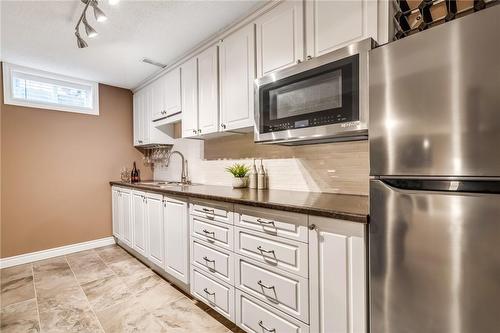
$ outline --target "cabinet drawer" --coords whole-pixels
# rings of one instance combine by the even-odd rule
[[[309,332],[309,327],[300,321],[281,312],[276,310],[262,302],[236,289],[236,324],[248,332],[255,333],[269,332],[278,333],[305,333]]]
[[[308,242],[308,231],[307,227],[308,223],[307,215],[283,211],[239,205],[235,205],[235,225],[241,227],[263,232],[270,235],[278,236],[303,242]]]
[[[274,236],[270,236],[241,228],[235,228],[235,252],[241,255],[246,256],[259,261],[304,277],[308,279],[308,248],[307,244],[295,241]]]
[[[234,287],[225,284],[205,275],[199,270],[196,267],[192,266],[191,287],[191,294],[202,301],[207,304],[227,318],[234,321]]]
[[[191,225],[192,235],[205,241],[211,244],[216,245],[229,250],[233,250],[233,226],[228,225],[223,223],[212,221],[202,218],[195,216],[191,216]]]
[[[192,241],[192,263],[196,265],[201,269],[232,285],[234,284],[234,260],[232,252],[215,248],[200,240],[193,238]]]
[[[246,292],[255,297],[306,323],[309,323],[309,304],[308,306],[309,293],[308,280],[302,277],[281,271],[277,269],[264,266],[253,260],[248,259],[235,254],[236,259],[235,268],[235,286],[242,291]]]
[[[201,200],[197,199],[195,200],[191,200],[190,207],[190,214],[193,215],[202,217],[210,220],[227,223],[229,224],[233,224],[233,214],[232,209],[233,205],[229,203],[220,202],[205,200]]]

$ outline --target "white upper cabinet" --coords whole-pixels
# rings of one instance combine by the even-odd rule
[[[240,129],[253,126],[254,102],[253,87],[255,76],[255,40],[254,25],[250,24],[225,38],[221,43],[220,48],[220,63],[221,125],[221,130],[231,130]]]
[[[307,55],[311,57],[316,57],[347,45],[353,42],[369,37],[378,40],[377,30],[378,12],[378,1],[364,0],[345,0],[333,1],[311,0],[306,2],[306,35]]]
[[[133,116],[134,146],[145,144],[144,122],[144,114],[146,111],[144,107],[145,95],[145,90],[143,89],[136,92],[133,96]]]
[[[217,46],[213,46],[198,55],[198,94],[199,104],[198,115],[199,127],[198,125],[199,134],[207,134],[217,132],[219,128],[219,102],[218,79],[218,50]]]
[[[165,90],[164,99],[164,109],[167,117],[168,116],[182,111],[181,102],[181,70],[179,66],[171,71],[164,75],[164,92]]]
[[[182,137],[190,137],[198,135],[198,94],[197,63],[197,58],[195,57],[186,62],[181,66],[182,96],[182,103],[183,107],[182,116]]]
[[[260,17],[255,21],[256,29],[257,76],[260,77],[270,73],[275,70],[281,69],[292,65],[304,59],[304,5],[303,1],[287,1],[281,3],[270,11]]]
[[[165,106],[165,76],[162,77],[150,84],[150,88],[152,92],[151,113],[153,121],[159,119],[166,117]]]
[[[182,102],[183,106],[182,117],[182,137],[190,137],[217,132],[219,129],[219,111],[218,68],[218,50],[217,46],[213,46],[189,60],[181,66],[182,78]]]

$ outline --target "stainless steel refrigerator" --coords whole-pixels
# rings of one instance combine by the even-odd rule
[[[369,311],[371,333],[500,333],[500,6],[495,6],[372,50],[370,54],[370,115],[369,128],[371,176],[370,184],[369,273],[370,306]]]

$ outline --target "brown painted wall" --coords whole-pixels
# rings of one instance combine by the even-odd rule
[[[132,107],[132,93],[128,90],[100,84],[100,116],[95,116],[7,105],[1,104],[1,258],[102,238],[112,235],[110,179],[119,179],[121,167],[131,166],[134,159],[139,163],[142,156],[133,146]],[[152,177],[150,170],[141,170],[144,179]]]

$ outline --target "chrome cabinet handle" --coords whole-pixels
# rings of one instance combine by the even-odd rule
[[[207,288],[204,288],[203,290],[206,294],[211,295],[215,295],[215,292],[209,292]]]
[[[225,124],[221,124],[221,126],[224,130],[226,127],[226,125]]]
[[[210,213],[215,214],[215,213],[214,209],[202,208],[203,211],[207,213]]]
[[[260,218],[257,218],[257,222],[261,224],[270,225],[274,225],[274,221],[266,221]]]
[[[263,288],[268,289],[273,289],[276,287],[272,286],[267,286],[263,284],[261,280],[260,280],[256,283]]]
[[[206,230],[206,229],[201,230],[206,234],[213,234],[215,237],[215,232]]]
[[[276,329],[272,328],[273,329],[268,328],[265,326],[264,325],[262,320],[261,319],[258,323],[258,325],[266,331],[269,332],[276,332]]]
[[[198,129],[198,133],[201,134],[202,130],[200,129]]]
[[[308,60],[311,60],[312,58],[313,57],[309,55],[305,58]]]
[[[260,246],[257,247],[257,248],[260,252],[267,253],[273,253],[276,251],[272,250],[267,250],[263,248]]]
[[[193,130],[193,133],[196,134],[197,134],[197,132],[194,128]]]
[[[298,64],[302,62],[299,58],[296,62]]]
[[[316,225],[315,224],[311,224],[309,227],[309,230],[315,230],[316,229]]]
[[[143,143],[143,141],[142,140],[138,140],[138,143]]]
[[[208,259],[205,255],[203,258],[206,262],[211,262],[215,263],[215,260]]]

